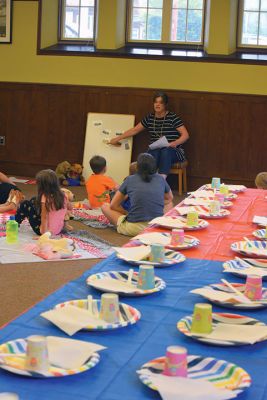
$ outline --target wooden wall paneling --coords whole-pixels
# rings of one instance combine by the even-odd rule
[[[154,89],[111,88],[59,85],[8,83],[0,83],[0,135],[6,135],[6,146],[0,146],[0,169],[12,174],[33,176],[41,168],[55,167],[57,163],[66,159],[72,162],[82,162],[87,112],[119,113],[134,114],[138,123],[153,108],[152,99]],[[267,130],[265,120],[267,112],[267,96],[261,96],[173,91],[169,90],[170,109],[180,114],[190,133],[190,140],[184,145],[189,161],[188,175],[191,188],[206,182],[212,176],[218,175],[228,181],[244,183],[253,185],[255,174],[262,170],[266,170],[266,163],[265,159]],[[132,157],[135,161],[139,153],[147,150],[148,140],[147,131],[134,137],[133,152]]]

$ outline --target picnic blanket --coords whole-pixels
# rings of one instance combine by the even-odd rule
[[[95,228],[103,229],[112,226],[109,221],[102,212],[101,209],[87,209],[73,208],[72,213],[74,217],[74,220],[78,221],[84,224],[85,225]]]
[[[26,262],[38,262],[49,261],[31,253],[25,249],[25,246],[31,244],[35,244],[37,236],[32,231],[29,225],[26,224],[22,227],[21,225],[19,232],[19,241],[15,244],[7,244],[6,242],[5,233],[0,234],[0,263],[4,264]],[[64,237],[71,238],[75,243],[75,249],[72,258],[65,259],[63,260],[84,259],[97,259],[95,258],[103,259],[113,253],[112,245],[98,237],[86,231],[75,231],[70,233],[64,234],[58,237]]]

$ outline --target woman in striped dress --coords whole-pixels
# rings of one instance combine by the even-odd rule
[[[168,144],[163,147],[155,149],[149,149],[148,152],[155,158],[159,174],[160,174],[166,178],[171,168],[171,165],[178,162],[182,162],[186,160],[184,150],[181,145],[188,140],[189,136],[188,132],[181,119],[173,112],[168,111],[168,96],[162,92],[157,92],[153,98],[154,112],[150,113],[139,122],[135,127],[128,130],[118,137],[111,139],[110,144],[115,145],[119,143],[123,139],[136,135],[145,129],[147,129],[150,135],[150,145],[164,136],[167,140]]]

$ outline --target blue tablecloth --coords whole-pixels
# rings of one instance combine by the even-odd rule
[[[148,296],[137,298],[122,298],[123,301],[139,309],[142,315],[141,319],[137,324],[123,329],[106,332],[89,332],[83,331],[76,334],[74,338],[98,343],[107,346],[107,350],[101,352],[101,361],[96,367],[84,373],[63,378],[35,379],[19,376],[0,369],[0,392],[9,391],[17,392],[22,400],[63,400],[78,399],[124,400],[160,399],[158,393],[146,387],[139,381],[136,371],[144,363],[154,358],[164,355],[167,346],[173,344],[187,347],[188,353],[224,359],[237,364],[246,370],[252,376],[252,386],[238,397],[241,400],[258,400],[267,399],[266,382],[267,358],[267,342],[263,342],[250,346],[234,347],[228,348],[205,345],[187,338],[177,331],[176,324],[181,317],[191,314],[195,303],[204,301],[200,296],[189,294],[190,290],[211,283],[219,282],[222,277],[222,263],[208,260],[188,259],[184,263],[166,268],[156,269],[156,274],[166,281],[167,287],[164,291]],[[42,311],[50,309],[60,302],[76,298],[85,298],[90,293],[99,298],[101,293],[87,287],[85,281],[87,276],[100,271],[117,270],[129,270],[129,265],[119,260],[113,255],[97,265],[78,279],[69,283],[51,295],[1,330],[0,335],[1,343],[16,338],[24,338],[32,334],[53,335],[66,337],[63,332],[44,319],[39,316]],[[255,311],[244,311],[239,313],[257,318],[267,323],[267,316],[266,309]],[[231,312],[231,310],[213,307],[214,311],[220,311]],[[227,275],[229,281],[242,281],[237,278]],[[5,307],[5,303],[0,306]]]

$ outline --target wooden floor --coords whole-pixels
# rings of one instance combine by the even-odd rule
[[[0,321],[0,327],[13,319],[69,281],[79,277],[84,272],[89,269],[101,260],[97,259],[89,260],[61,261],[34,263],[4,264],[0,264],[0,302],[1,306]],[[79,222],[73,221],[70,223],[77,229],[82,229],[87,230],[106,240],[116,246],[121,246],[128,242],[129,238],[118,234],[113,228],[99,229],[88,227]],[[36,186],[32,185],[18,184],[28,199],[36,194]],[[86,192],[84,187],[72,187],[71,189],[75,194],[75,200],[83,200],[86,196]],[[175,194],[175,205],[182,199]]]

